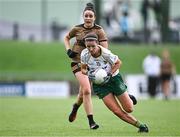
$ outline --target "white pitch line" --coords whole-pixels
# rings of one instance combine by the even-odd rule
[[[145,136],[147,135],[141,136],[81,136],[77,135],[79,136],[0,136],[1,137],[180,137],[180,136]]]

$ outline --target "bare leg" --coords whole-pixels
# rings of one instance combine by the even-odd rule
[[[76,74],[76,78],[78,79],[80,86],[80,90],[81,96],[83,93],[83,104],[87,115],[93,114],[93,109],[91,97],[91,90],[90,83],[88,77],[80,72],[77,72]]]
[[[83,74],[81,73],[83,72],[77,72],[76,75],[77,80],[79,81],[80,89],[81,92],[79,93],[83,93],[83,102],[84,108],[86,112],[89,122],[89,123],[91,129],[96,129],[100,127],[95,123],[95,122],[93,118],[93,106],[91,96],[91,87],[88,76],[87,76]]]
[[[103,101],[104,103],[109,109],[110,110],[117,116],[124,121],[134,126],[138,127],[140,126],[135,124],[137,124],[137,120],[131,115],[124,111],[122,109],[118,103],[116,99],[112,93],[109,94],[103,98]],[[132,105],[132,102],[131,103]]]
[[[81,106],[81,105],[83,102],[83,94],[80,86],[79,88],[79,92],[75,103],[79,106]]]
[[[168,99],[170,92],[170,81],[168,80],[164,81],[163,80],[162,87],[163,93],[166,99]]]
[[[104,103],[109,109],[110,110],[117,116],[124,121],[138,128],[139,128],[138,132],[147,132],[145,133],[149,132],[148,128],[146,124],[142,124],[136,120],[136,118],[132,116],[133,115],[127,113],[127,112],[122,109],[115,97],[111,92],[110,94],[109,94],[103,98],[103,101]],[[123,94],[118,97],[121,101],[121,102],[124,101],[128,101],[123,104],[125,109],[128,111],[130,110],[131,112],[132,105],[132,101],[128,98],[126,97],[130,97],[128,95],[126,91],[124,95]]]
[[[119,96],[117,96],[117,98],[121,104],[123,108],[127,113],[131,113],[133,110],[133,103],[129,96],[130,95],[126,92],[125,92]]]

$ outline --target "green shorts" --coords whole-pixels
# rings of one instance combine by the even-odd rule
[[[107,95],[110,93],[112,93],[116,96],[118,96],[122,94],[127,90],[127,86],[125,85],[123,80],[120,74],[117,74],[117,75],[111,78],[106,84],[102,85],[98,85],[93,83],[93,90],[96,95],[101,99],[102,99]]]

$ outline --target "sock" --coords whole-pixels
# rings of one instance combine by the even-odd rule
[[[79,106],[76,102],[73,106],[73,111],[77,111],[79,109],[80,105]]]
[[[138,121],[137,120],[134,126],[136,126],[138,128],[143,125],[144,124],[142,124]]]
[[[93,119],[93,115],[89,115],[87,116],[89,121],[89,125],[94,124],[95,123]]]

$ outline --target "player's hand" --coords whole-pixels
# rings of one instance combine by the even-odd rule
[[[70,49],[67,50],[67,56],[68,54],[69,58],[73,58],[77,56],[76,55],[79,53],[73,51]]]
[[[90,70],[92,71],[88,71],[87,74],[90,80],[93,81],[95,80],[95,76],[94,72],[96,71],[92,70],[94,71]]]
[[[94,81],[95,80],[95,76],[94,75],[90,75],[88,76],[91,81]]]
[[[101,84],[105,84],[111,79],[112,75],[113,74],[109,73],[108,74],[105,78],[103,83]]]

